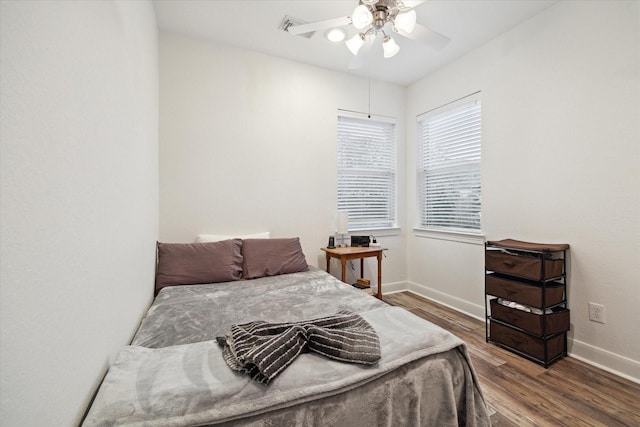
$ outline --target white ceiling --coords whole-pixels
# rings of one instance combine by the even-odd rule
[[[348,70],[352,55],[343,43],[332,43],[324,38],[323,31],[318,31],[309,39],[282,31],[279,27],[285,15],[307,22],[311,22],[350,15],[358,1],[353,0],[153,0],[158,24],[160,30],[192,36],[314,65],[329,69],[366,77],[370,71],[371,78],[406,86],[490,40],[554,4],[558,0],[428,0],[415,7],[418,23],[447,36],[452,40],[445,48],[439,51],[418,42],[398,36],[394,36],[401,49],[397,55],[388,59],[383,58],[379,39],[375,45],[366,66],[358,70]],[[347,26],[348,37],[357,32],[352,26]]]

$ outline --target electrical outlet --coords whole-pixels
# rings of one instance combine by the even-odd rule
[[[589,302],[589,320],[596,322],[603,323],[605,323],[605,309],[604,305]]]

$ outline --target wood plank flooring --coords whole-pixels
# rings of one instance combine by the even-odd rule
[[[384,295],[384,301],[390,304],[404,307],[415,314],[452,332],[467,343],[469,352],[491,415],[492,424],[496,427],[529,426],[640,426],[640,385],[570,357],[560,360],[547,369],[485,341],[485,327],[483,322],[442,306],[409,292]]]

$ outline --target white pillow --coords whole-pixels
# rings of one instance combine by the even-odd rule
[[[228,235],[206,234],[199,234],[194,242],[197,243],[214,242],[232,239],[236,238],[243,239],[266,239],[270,238],[270,232],[262,232],[260,233],[249,234],[243,235]]]

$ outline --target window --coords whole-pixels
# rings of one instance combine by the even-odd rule
[[[395,124],[393,120],[381,118],[370,119],[356,114],[340,111],[338,118],[338,147],[337,160],[338,182],[338,211],[349,211],[349,230],[358,230],[396,227],[396,157]]]
[[[419,116],[418,117],[418,185],[419,223],[421,228],[468,233],[480,233],[481,226],[481,103],[478,93]]]

